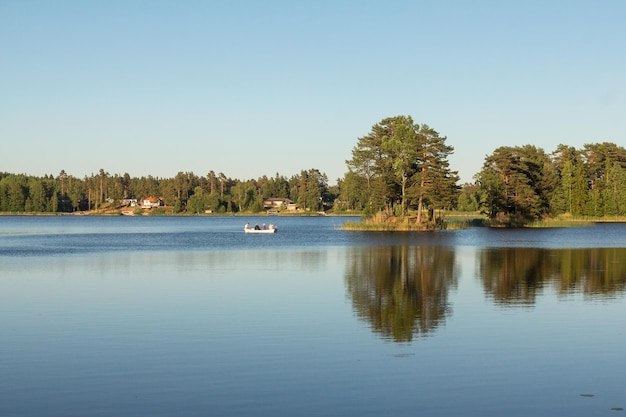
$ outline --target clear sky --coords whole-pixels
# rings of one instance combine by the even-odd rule
[[[437,130],[456,151],[449,163],[467,183],[479,171],[486,156],[499,146],[535,145],[551,153],[560,142],[580,149],[585,144],[607,141],[626,145],[626,0],[424,1],[282,1],[0,0],[0,171],[36,175],[57,174],[62,170],[79,178],[99,171],[136,176],[174,177],[179,170],[205,175],[212,170],[232,178],[249,179],[278,174],[290,177],[312,167],[328,175],[331,185],[348,170],[345,163],[358,139],[384,118],[404,114]]]

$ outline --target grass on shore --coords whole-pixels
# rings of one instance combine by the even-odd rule
[[[341,228],[342,230],[361,231],[380,231],[384,232],[393,231],[423,231],[446,230],[454,230],[465,229],[470,227],[483,225],[486,221],[485,217],[477,213],[457,212],[446,212],[445,215],[438,213],[432,221],[417,223],[417,218],[415,215],[403,216],[387,216],[379,214],[371,218],[366,218],[356,222],[345,222]]]
[[[626,222],[626,216],[611,216],[601,217],[573,216],[566,214],[525,223],[516,223],[491,221],[485,216],[475,212],[437,212],[436,221],[417,224],[414,216],[398,217],[378,215],[372,218],[364,219],[358,222],[347,222],[342,226],[342,230],[365,231],[421,231],[444,230],[458,230],[473,227],[478,227],[543,228],[584,227],[603,222]]]
[[[529,223],[523,226],[530,228],[551,228],[574,227],[578,227],[591,226],[596,223],[609,222],[626,222],[626,217],[620,216],[592,217],[582,216],[573,216],[565,214],[552,218],[546,218]]]

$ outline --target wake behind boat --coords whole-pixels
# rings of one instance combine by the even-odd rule
[[[244,225],[244,232],[247,233],[269,234],[276,233],[278,229],[277,228],[277,227],[272,224],[270,224],[268,228],[264,223],[261,227],[257,223],[254,227],[250,227],[249,223],[246,223],[245,227]]]

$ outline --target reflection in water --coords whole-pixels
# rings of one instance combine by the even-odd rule
[[[347,293],[359,318],[366,321],[374,331],[383,337],[398,342],[409,342],[416,336],[426,336],[443,323],[452,310],[448,297],[449,290],[456,288],[461,269],[456,263],[455,248],[444,246],[423,246],[397,245],[386,246],[355,247],[348,250],[345,277]],[[486,295],[497,304],[507,306],[534,306],[537,298],[548,288],[561,295],[582,294],[586,297],[605,299],[623,294],[626,287],[626,248],[557,249],[505,247],[501,248],[486,248],[477,251],[478,276],[481,281]]]
[[[587,296],[596,296],[607,297],[623,292],[626,282],[626,248],[557,249],[525,248],[489,248],[478,252],[479,275],[487,294],[500,304],[507,305],[533,305],[537,296],[546,285],[553,285],[558,294],[565,294],[581,292]]]
[[[397,342],[410,342],[414,335],[426,335],[443,323],[451,308],[448,302],[448,291],[456,287],[458,274],[455,267],[455,253],[453,248],[440,246],[402,246],[380,246],[352,248],[348,257],[345,277],[348,295],[352,300],[354,310],[360,318],[369,322],[373,330],[385,337]]]
[[[548,266],[549,258],[548,251],[540,248],[516,248],[509,247],[488,249],[479,252],[479,275],[483,282],[485,292],[499,303],[508,304],[532,305],[537,293],[543,286],[543,278],[550,272],[542,269]]]

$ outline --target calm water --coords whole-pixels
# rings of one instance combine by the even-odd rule
[[[557,416],[620,416],[626,406],[626,224],[608,224],[572,229],[504,230],[475,229],[429,233],[367,233],[338,231],[345,218],[69,217],[0,217],[0,416]],[[245,235],[241,228],[246,223],[274,222],[280,229],[276,235]]]

